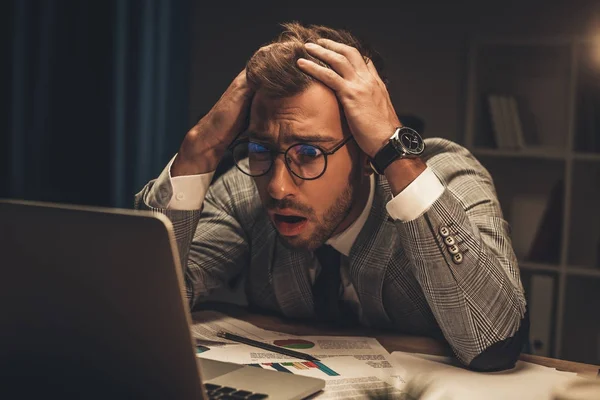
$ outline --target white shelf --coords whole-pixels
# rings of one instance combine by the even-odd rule
[[[562,149],[554,148],[527,148],[515,150],[505,149],[479,148],[473,148],[472,153],[477,156],[495,157],[516,158],[535,158],[557,160],[566,160],[566,155]]]
[[[597,115],[600,104],[591,100],[584,104],[580,97],[591,98],[600,92],[600,71],[588,61],[591,43],[600,43],[600,37],[571,37],[521,38],[508,36],[479,38],[472,41],[469,50],[465,116],[465,145],[488,169],[494,179],[499,199],[508,221],[516,217],[511,223],[514,248],[528,255],[527,228],[535,224],[533,212],[542,209],[543,199],[559,201],[555,218],[550,218],[547,232],[549,239],[548,262],[518,261],[524,281],[538,275],[553,275],[557,286],[552,293],[551,311],[555,317],[550,326],[536,329],[550,330],[550,356],[577,361],[590,352],[598,356],[588,357],[588,361],[600,362],[600,323],[584,330],[583,320],[596,313],[600,298],[600,268],[592,267],[600,255],[600,210],[597,206],[600,195],[600,158]],[[515,149],[493,147],[502,141],[488,101],[491,95],[517,98],[523,128],[525,142],[540,146]],[[530,209],[532,213],[515,213],[514,204]],[[562,196],[552,197],[555,184],[561,183]],[[587,335],[581,343],[573,333],[582,331]],[[582,315],[572,313],[585,308]],[[586,290],[584,300],[579,290]],[[537,207],[535,200],[542,199]]]
[[[563,149],[536,147],[519,149],[501,149],[476,147],[471,150],[474,155],[487,157],[510,158],[531,158],[557,160],[566,160],[568,156]],[[573,152],[571,157],[575,160],[580,161],[585,161],[600,162],[600,153]]]
[[[524,270],[542,272],[554,272],[556,273],[560,271],[560,267],[556,265],[538,263],[525,261],[520,261],[519,263],[519,267]]]
[[[573,41],[579,39],[566,35],[559,36],[548,37],[530,38],[503,36],[488,36],[480,37],[473,42],[479,46],[485,45],[508,46],[514,47],[521,46],[525,47],[554,46],[563,46],[572,44]]]
[[[549,264],[531,262],[527,261],[519,261],[519,268],[522,270],[532,272],[542,272],[559,273],[564,270],[561,267],[561,266]],[[568,265],[565,270],[567,275],[572,276],[576,276],[595,277],[600,278],[600,269],[592,267],[576,266]]]
[[[519,268],[522,270],[532,272],[542,272],[559,273],[564,270],[561,267],[561,266],[549,264],[539,263],[524,261],[519,261]],[[592,267],[576,266],[572,266],[568,265],[565,270],[567,275],[572,276],[576,276],[595,277],[600,278],[600,269]]]
[[[573,154],[573,158],[578,161],[600,161],[600,153],[589,153],[577,152]]]
[[[569,266],[568,266],[566,270],[567,271],[567,275],[573,276],[577,276],[594,277],[600,278],[600,269],[595,268],[591,267]]]

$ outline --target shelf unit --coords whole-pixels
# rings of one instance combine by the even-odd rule
[[[472,40],[469,44],[464,144],[492,175],[504,215],[510,226],[513,245],[519,259],[522,281],[531,307],[537,310],[530,309],[532,332],[542,332],[543,341],[534,344],[533,353],[582,362],[600,364],[600,37],[507,38],[489,37]],[[515,97],[518,119],[522,125],[522,146],[498,146],[502,139],[489,100],[491,94]],[[533,287],[545,288],[552,293],[534,293]]]

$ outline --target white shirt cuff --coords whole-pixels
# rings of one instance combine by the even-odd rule
[[[167,168],[169,172],[169,178],[172,186],[173,194],[167,208],[175,210],[197,210],[201,208],[205,196],[214,175],[214,171],[205,174],[189,175],[174,177],[171,176],[171,166],[175,158],[173,158]]]
[[[441,195],[445,189],[437,177],[428,166],[424,171],[401,192],[388,202],[386,206],[389,215],[395,220],[410,221],[416,219],[429,209],[429,208]]]

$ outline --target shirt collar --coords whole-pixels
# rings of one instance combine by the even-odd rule
[[[326,244],[330,245],[339,252],[348,258],[351,249],[358,235],[362,229],[369,215],[373,201],[375,189],[375,181],[373,173],[370,177],[370,188],[368,200],[361,214],[350,226],[340,233],[328,239]]]

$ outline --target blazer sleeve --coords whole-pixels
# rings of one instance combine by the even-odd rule
[[[466,149],[454,143],[443,140],[433,140],[428,143],[428,151],[423,158],[445,187],[443,193],[422,215],[410,221],[396,221],[401,243],[414,269],[414,274],[443,333],[459,360],[468,365],[479,355],[496,343],[502,342],[516,335],[526,311],[526,303],[516,257],[512,248],[508,222],[504,220],[491,175]]]
[[[212,184],[207,193],[201,210],[173,210],[165,207],[172,195],[172,188],[169,182],[161,177],[148,183],[135,197],[134,207],[164,214],[170,219],[173,225],[186,286],[186,294],[192,308],[200,299],[209,295],[213,290],[227,285],[241,274],[248,262],[249,248],[246,231],[241,227],[250,223],[244,224],[244,218],[239,214],[236,199],[241,200],[252,198],[252,187],[231,174],[225,174]],[[154,207],[150,205],[163,205],[163,207]],[[153,184],[159,186],[153,190]]]

